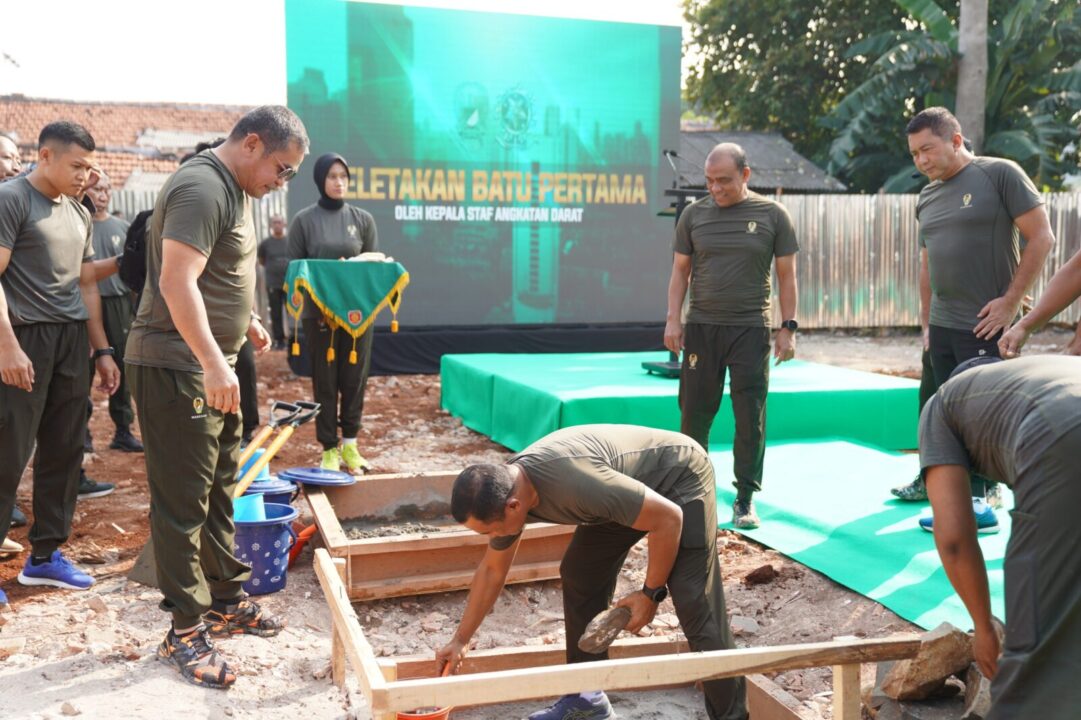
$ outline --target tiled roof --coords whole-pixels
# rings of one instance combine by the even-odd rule
[[[171,173],[177,166],[177,152],[190,150],[198,140],[217,138],[229,130],[249,108],[236,106],[123,103],[88,103],[30,98],[20,95],[0,96],[0,130],[16,137],[25,162],[36,158],[36,141],[41,128],[50,122],[65,119],[84,125],[92,134],[99,149],[97,156],[102,167],[110,176],[115,187],[122,187],[133,170],[138,168],[147,173]],[[150,138],[159,140],[157,147],[147,142]]]

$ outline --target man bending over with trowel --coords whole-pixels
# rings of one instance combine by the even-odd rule
[[[610,606],[620,570],[629,551],[642,538],[648,535],[648,562],[644,587],[619,599],[616,605],[631,611],[626,630],[636,632],[652,620],[659,604],[670,592],[683,630],[693,651],[711,651],[735,647],[728,624],[716,546],[715,472],[703,447],[683,434],[629,425],[586,425],[559,430],[538,441],[502,465],[481,464],[467,467],[454,482],[450,509],[456,520],[478,533],[490,536],[489,548],[475,573],[463,617],[453,639],[436,654],[438,667],[456,672],[473,636],[501,593],[527,520],[578,526],[560,566],[564,608],[568,663],[607,659],[607,652],[587,653],[577,647],[590,619]],[[612,708],[603,690],[563,696],[553,706],[530,715],[530,720],[601,720],[612,717]],[[741,720],[747,717],[743,678],[704,681],[705,703],[710,720]]]

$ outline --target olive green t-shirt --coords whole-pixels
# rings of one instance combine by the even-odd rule
[[[931,289],[930,323],[935,326],[969,331],[979,323],[978,313],[988,302],[1005,294],[1019,264],[1019,234],[1014,224],[1015,218],[1042,204],[1041,196],[1024,171],[1014,161],[978,156],[949,180],[931,182],[921,191],[916,211],[919,228],[919,245],[927,250]]]
[[[919,438],[921,468],[939,465],[960,465],[999,481],[1012,485],[1018,475],[1018,452],[1023,445],[1030,455],[1035,449],[1033,443],[1055,440],[1081,424],[1081,356],[1044,355],[1025,357],[978,367],[965,371],[943,385],[925,407],[920,419]],[[1026,432],[1026,420],[1037,419],[1038,433]]]
[[[92,240],[95,260],[111,258],[123,254],[128,223],[115,217],[110,217],[102,221],[94,220]],[[114,274],[98,282],[99,293],[103,297],[117,297],[130,294],[130,290],[124,282],[120,279],[119,274]]]
[[[258,259],[263,263],[267,290],[281,290],[284,284],[288,266],[291,259],[289,252],[288,237],[284,236],[280,238],[269,236],[259,243],[257,255]]]
[[[133,364],[202,373],[202,368],[176,328],[159,287],[164,238],[189,245],[207,257],[207,263],[197,282],[205,307],[210,330],[227,361],[232,365],[245,338],[254,301],[256,241],[249,198],[237,183],[232,174],[211,150],[201,153],[184,164],[168,179],[160,192],[148,225],[147,244],[147,276],[142,299],[128,339],[125,361]]]
[[[597,424],[568,427],[554,432],[532,444],[508,461],[521,467],[537,492],[539,503],[528,512],[528,520],[571,525],[614,523],[630,527],[639,515],[647,488],[681,506],[714,492],[715,479],[709,457],[697,442],[680,433],[631,425]],[[495,549],[504,549],[512,544],[517,536],[492,537],[489,544]]]
[[[289,259],[347,259],[364,252],[378,251],[378,237],[374,217],[366,211],[348,204],[339,209],[333,210],[314,204],[297,213],[289,227],[288,236]],[[314,302],[306,302],[301,317],[309,319],[322,317]]]
[[[762,327],[771,325],[771,271],[774,258],[792,255],[800,250],[787,209],[778,203],[750,191],[746,199],[732,207],[720,208],[710,195],[697,200],[682,212],[676,229],[674,252],[691,256],[692,266],[689,307],[686,323]]]
[[[27,177],[23,176],[0,184],[0,247],[12,250],[9,263],[0,280],[7,301],[9,317],[13,327],[39,323],[62,323],[88,320],[88,314],[82,298],[79,281],[82,263],[91,259],[94,253],[91,238],[91,216],[83,206],[68,196],[62,195],[56,200],[50,199],[34,188]]]

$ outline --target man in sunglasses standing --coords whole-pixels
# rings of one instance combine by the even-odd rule
[[[305,127],[293,112],[282,106],[262,106],[242,116],[223,145],[203,151],[183,164],[163,186],[148,224],[146,285],[137,316],[128,337],[126,360],[144,443],[151,500],[151,531],[163,610],[172,614],[172,626],[158,650],[160,658],[174,662],[185,680],[208,687],[226,688],[237,678],[215,649],[209,637],[245,633],[271,637],[281,631],[281,623],[246,598],[241,584],[250,577],[250,568],[233,557],[234,525],[232,507],[242,426],[239,383],[234,368],[238,352],[247,337],[259,352],[268,348],[271,338],[253,314],[257,241],[251,215],[251,200],[281,187],[294,176],[309,147]]]

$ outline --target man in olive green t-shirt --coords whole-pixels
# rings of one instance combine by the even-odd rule
[[[1081,357],[1043,355],[1004,361],[989,356],[965,361],[927,404],[921,418],[919,438],[921,464],[935,517],[934,536],[948,578],[971,615],[974,623],[973,658],[991,679],[992,708],[986,719],[1075,717],[1081,702],[1081,686],[1076,682],[1081,666],[1076,649],[1081,645],[1081,555],[1081,523],[1077,523],[1077,509],[1081,504],[1081,475],[1076,466],[1081,444]],[[1006,633],[1001,656],[998,637],[992,625],[987,571],[977,538],[970,497],[969,474],[974,470],[1013,489],[1012,529],[1003,565],[1006,611]]]
[[[644,586],[615,602],[632,612],[626,629],[633,633],[652,620],[659,604],[669,593],[692,651],[709,651],[733,648],[716,548],[716,499],[713,467],[703,447],[682,433],[628,425],[585,425],[561,429],[532,444],[503,465],[475,465],[465,469],[454,482],[450,509],[456,520],[491,539],[473,580],[462,619],[452,640],[437,653],[437,668],[457,670],[472,637],[502,591],[527,520],[578,526],[560,566],[568,664],[607,659],[607,652],[592,654],[579,649],[578,642],[590,620],[610,605],[627,552],[643,537],[648,537],[648,558]],[[530,720],[603,720],[612,716],[611,705],[602,690],[561,697],[553,706],[530,715]],[[747,717],[743,678],[703,681],[706,708],[709,720],[739,720]]]
[[[36,443],[33,484],[33,524],[28,535],[33,548],[19,577],[19,583],[86,590],[94,579],[71,564],[58,549],[69,538],[77,494],[90,381],[87,357],[91,352],[104,389],[113,393],[120,378],[102,326],[93,259],[90,213],[73,197],[80,196],[93,179],[95,142],[87,129],[74,123],[62,121],[45,125],[39,136],[38,164],[30,174],[0,184],[0,543],[7,534],[19,482]],[[7,600],[0,590],[0,605]]]
[[[739,528],[754,528],[760,524],[753,504],[753,493],[761,489],[765,443],[765,407],[768,390],[771,323],[771,269],[775,265],[780,288],[782,324],[776,336],[773,353],[778,364],[794,357],[797,301],[795,260],[799,247],[788,213],[782,205],[748,190],[751,171],[741,147],[732,143],[720,143],[709,153],[704,166],[708,195],[687,206],[677,222],[664,342],[673,353],[683,352],[679,394],[682,431],[708,449],[710,429],[722,399],[726,372],[730,377],[730,392],[735,422],[733,445],[736,500],[733,506],[733,523]],[[684,325],[682,307],[689,287],[689,308]]]
[[[906,126],[909,148],[916,168],[931,181],[921,191],[916,211],[919,228],[920,260],[920,312],[924,349],[928,352],[936,387],[945,382],[958,364],[974,357],[999,355],[997,342],[1003,331],[1017,319],[1022,300],[1043,268],[1054,238],[1040,194],[1020,167],[1008,160],[974,156],[965,146],[960,124],[946,108],[932,107],[918,113]],[[921,477],[892,491],[903,500],[923,500],[927,496]],[[988,493],[984,481],[974,478],[973,493],[981,497]],[[992,492],[989,501],[999,505],[997,493]],[[1023,251],[1020,247],[1020,236],[1026,241]]]
[[[172,614],[173,624],[159,648],[159,656],[174,663],[186,680],[217,688],[230,686],[237,677],[206,637],[245,633],[270,637],[281,630],[281,623],[246,598],[243,586],[251,569],[234,557],[233,503],[241,429],[239,384],[233,365],[246,337],[262,352],[271,340],[253,312],[256,244],[250,201],[278,188],[294,176],[308,148],[307,134],[296,115],[283,106],[262,106],[242,116],[224,143],[190,158],[163,186],[148,225],[146,286],[128,339],[126,359],[144,442],[151,502],[151,534],[163,609]]]

